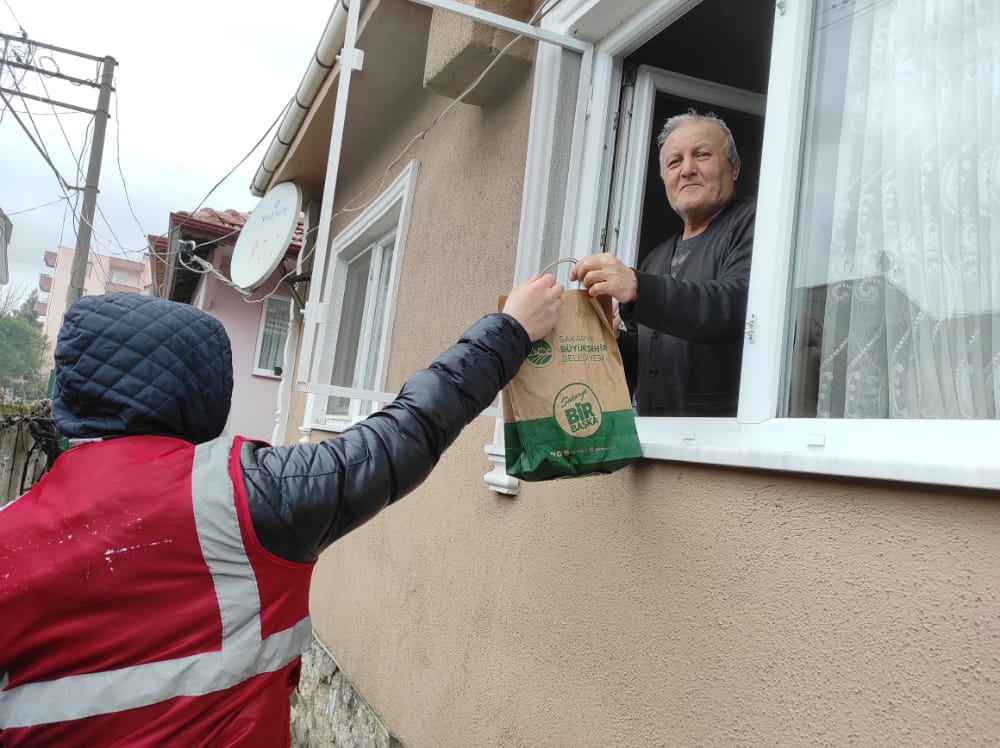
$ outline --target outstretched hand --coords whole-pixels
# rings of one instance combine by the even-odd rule
[[[637,279],[634,271],[610,253],[590,254],[580,259],[569,272],[569,281],[580,281],[588,291],[590,296],[611,295],[622,303],[633,303],[637,297]]]
[[[512,290],[505,303],[502,311],[518,320],[532,341],[540,339],[553,329],[558,319],[558,312],[564,290],[563,285],[558,283],[553,275],[548,274],[533,277]]]

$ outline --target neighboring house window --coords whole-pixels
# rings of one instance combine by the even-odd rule
[[[299,375],[302,387],[312,393],[307,418],[309,424],[337,430],[374,411],[386,398],[384,388],[396,294],[418,165],[413,160],[385,190],[363,208],[357,217],[331,240],[328,261],[317,259],[315,274],[323,279],[314,283],[306,311]]]
[[[271,297],[264,300],[262,308],[257,338],[254,371],[255,375],[280,376],[290,319],[290,299]]]
[[[111,269],[109,273],[109,282],[114,284],[135,286],[135,279],[134,274],[118,269]]]
[[[571,62],[540,44],[518,266],[522,275],[534,273],[548,261],[541,240],[553,224],[560,254],[610,250],[632,263],[664,229],[648,227],[668,210],[649,164],[649,141],[635,143],[657,133],[664,117],[692,106],[738,120],[741,155],[759,175],[757,223],[737,418],[640,418],[639,429],[646,457],[934,483],[1000,488],[1000,468],[989,448],[1000,435],[996,409],[1000,388],[1000,189],[1000,120],[991,83],[1000,64],[1000,13],[979,6],[906,0],[821,0],[778,4],[765,0],[740,3],[744,28],[739,45],[720,43],[716,21],[735,7],[724,0],[631,1],[623,17],[617,0],[565,0],[546,17],[542,28],[594,40],[593,57]],[[763,125],[754,92],[741,92],[740,78],[762,60],[768,80]],[[560,179],[552,179],[560,162],[572,165]],[[576,92],[565,85],[568,72],[580,81]],[[714,55],[688,54],[684,50],[716,48]]]

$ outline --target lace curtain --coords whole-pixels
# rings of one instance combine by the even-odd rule
[[[258,361],[258,368],[271,371],[282,365],[289,321],[289,302],[278,299],[268,299],[265,303],[262,312],[264,316]]]
[[[995,0],[828,0],[826,12],[847,12],[852,23],[832,211],[833,228],[820,356],[817,413],[820,417],[883,418],[996,418],[1000,383],[1000,159],[1000,4]]]

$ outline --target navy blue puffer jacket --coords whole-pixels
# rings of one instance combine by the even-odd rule
[[[229,414],[233,382],[230,340],[221,322],[191,306],[131,293],[81,297],[66,313],[55,350],[56,378],[52,409],[58,431],[69,438],[99,438],[111,436],[150,434],[177,436],[199,444],[222,434]]]

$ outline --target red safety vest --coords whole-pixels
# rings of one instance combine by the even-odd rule
[[[242,439],[221,438],[197,446],[168,437],[134,436],[79,446],[60,456],[52,471],[26,494],[0,510],[0,746],[15,746],[287,746],[289,742],[289,697],[298,680],[300,657],[312,640],[307,598],[313,564],[297,564],[273,556],[260,545],[252,528],[238,456]]]

